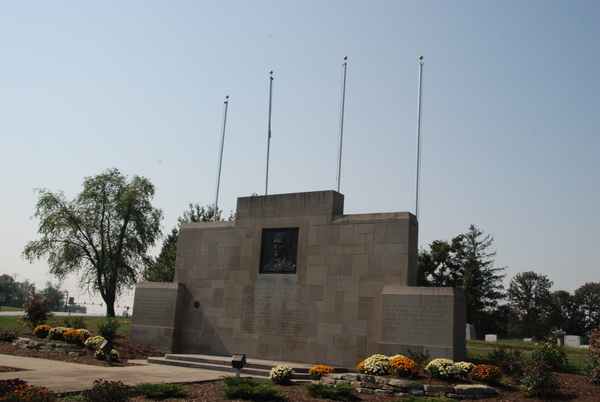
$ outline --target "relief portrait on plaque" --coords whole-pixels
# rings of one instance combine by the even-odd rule
[[[298,241],[298,228],[290,228],[286,229],[264,229],[262,234],[260,273],[273,273],[292,274],[296,273],[296,268]]]

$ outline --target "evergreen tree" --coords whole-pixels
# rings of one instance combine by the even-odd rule
[[[506,268],[494,268],[494,257],[497,253],[488,251],[493,243],[493,237],[483,235],[482,231],[471,225],[468,232],[454,237],[451,242],[440,240],[432,242],[429,251],[420,251],[418,259],[417,285],[422,286],[447,286],[461,289],[465,292],[467,307],[467,322],[473,324],[480,330],[484,328],[489,316],[497,309],[499,300],[504,297],[502,281],[504,275],[500,273]]]
[[[502,280],[505,275],[499,273],[506,268],[494,268],[494,259],[496,252],[489,251],[494,239],[488,235],[482,238],[484,232],[471,225],[468,232],[462,236],[462,246],[459,250],[458,257],[463,269],[463,279],[462,288],[465,292],[467,303],[467,321],[478,326],[478,316],[481,311],[489,311],[495,309],[498,305],[498,301],[504,297]]]

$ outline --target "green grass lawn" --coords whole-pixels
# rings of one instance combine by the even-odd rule
[[[19,325],[20,317],[18,316],[0,316],[0,329],[12,330],[19,332],[28,331],[28,328],[24,327],[20,324]],[[106,318],[102,316],[84,316],[83,319],[88,330],[96,331],[99,322]],[[129,333],[131,322],[131,317],[117,317],[120,326],[116,333],[124,335]],[[63,324],[63,320],[67,318],[66,316],[53,316],[46,324],[50,324],[56,323],[61,325]]]
[[[22,308],[10,307],[4,306],[0,306],[0,312],[8,312],[23,311],[23,309]]]
[[[476,364],[491,364],[489,357],[489,353],[493,350],[499,348],[518,350],[522,351],[524,355],[529,354],[538,347],[536,342],[526,342],[521,340],[514,339],[510,340],[500,340],[496,342],[474,341],[467,341],[467,360]],[[584,349],[577,349],[566,347],[565,350],[567,354],[569,365],[566,370],[571,373],[581,374],[590,360],[589,351]]]

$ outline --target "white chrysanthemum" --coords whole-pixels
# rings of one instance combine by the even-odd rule
[[[282,384],[286,383],[290,381],[294,372],[292,368],[284,365],[280,365],[272,368],[270,372],[269,379],[275,383]]]
[[[385,375],[389,374],[389,365],[390,357],[380,354],[375,354],[365,360],[364,365],[364,373],[374,375]]]
[[[460,368],[456,366],[452,360],[443,358],[439,358],[437,359],[433,359],[425,368],[425,372],[435,378],[450,378],[460,376]]]
[[[473,363],[469,362],[462,361],[460,362],[455,363],[455,365],[458,369],[460,371],[460,375],[464,377],[470,372],[475,365]]]

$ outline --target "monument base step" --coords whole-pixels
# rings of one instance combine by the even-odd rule
[[[147,360],[149,364],[159,364],[218,371],[222,371],[231,375],[236,375],[236,369],[232,368],[231,363],[231,357],[223,356],[202,355],[190,354],[166,354],[165,357],[149,357]],[[247,358],[245,367],[239,371],[241,375],[259,379],[268,379],[272,368],[279,365],[286,365],[291,367],[294,371],[292,379],[295,381],[311,381],[308,371],[314,366],[309,364],[282,362]],[[348,371],[344,368],[334,367],[335,371],[340,374]]]

